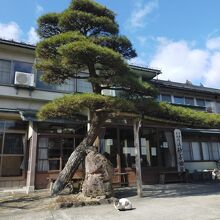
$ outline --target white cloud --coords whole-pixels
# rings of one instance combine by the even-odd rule
[[[19,41],[22,33],[21,29],[18,24],[12,21],[13,22],[5,23],[0,23],[0,38],[4,39],[11,40]]]
[[[7,23],[0,23],[0,38],[7,40],[12,40],[20,42],[21,41],[26,42],[32,44],[36,44],[39,40],[39,38],[34,27],[31,27],[27,33],[24,33],[18,24],[14,22],[11,22]]]
[[[168,79],[173,81],[184,82],[186,81],[186,79],[194,81],[202,81],[204,75],[207,71],[208,62],[209,54],[206,50],[191,48],[189,44],[185,41],[178,41],[176,42],[167,40],[166,38],[159,38],[158,41],[159,45],[156,53],[151,60],[150,65],[152,67],[161,69],[163,73],[160,77],[162,79]]]
[[[181,41],[173,41],[163,37],[156,39],[158,44],[156,53],[153,56],[149,64],[150,67],[160,69],[163,73],[158,77],[161,79],[174,81],[179,82],[186,82],[186,80],[190,80],[195,84],[203,83],[202,84],[208,87],[220,88],[220,51],[215,50],[220,48],[220,37],[209,39],[205,42],[207,47],[203,49],[196,48],[195,45],[183,40]]]
[[[28,36],[27,42],[31,44],[36,44],[39,40],[39,36],[38,36],[36,31],[34,27],[31,27],[27,34]]]
[[[131,15],[131,17],[129,21],[129,26],[133,28],[143,27],[144,25],[144,18],[148,15],[152,13],[152,11],[158,8],[158,1],[156,0],[152,0],[145,4],[141,1],[137,1],[134,9]]]
[[[137,65],[140,66],[138,65],[142,66],[146,66],[147,65],[147,61],[142,57],[141,56],[133,58],[129,61],[129,64]]]
[[[216,50],[214,49],[219,50],[220,50],[220,37],[215,37],[217,38],[212,38],[208,39],[206,44],[207,48],[211,50]]]
[[[212,87],[219,88],[220,90],[220,52],[215,52],[210,58],[210,62],[208,71],[205,73],[204,78],[204,85],[209,86],[207,87]]]
[[[36,14],[39,15],[43,13],[44,9],[42,6],[37,3],[36,4]]]

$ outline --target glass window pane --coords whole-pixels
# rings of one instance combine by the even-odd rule
[[[134,146],[133,131],[132,129],[120,129],[120,148],[122,149],[123,153],[121,159],[122,168],[128,168],[126,167],[134,168],[135,166],[135,150]]]
[[[192,142],[192,146],[193,160],[201,160],[201,157],[200,146],[199,142]]]
[[[0,121],[0,133],[3,133],[5,124],[5,121],[1,120]]]
[[[12,134],[6,133],[5,135],[4,148],[4,152],[2,153],[7,154],[23,154],[24,145],[23,140],[23,135],[21,134]]]
[[[213,159],[215,160],[219,160],[219,156],[218,147],[218,143],[217,142],[213,142],[212,145],[212,149]]]
[[[24,168],[24,164],[23,157],[19,156],[3,156],[2,159],[2,175],[3,177],[16,176],[20,176],[22,175],[22,171]]]
[[[77,79],[77,87],[76,85],[77,89],[77,92],[86,93],[92,93],[93,91],[91,83],[84,79]]]
[[[148,129],[146,128],[141,131],[141,157],[142,161],[141,165],[144,167],[149,166],[158,166],[158,158],[156,148],[158,142],[158,138],[156,129]]]
[[[205,107],[205,100],[203,99],[196,99],[197,105],[203,107]]]
[[[176,96],[174,96],[174,103],[177,104],[184,104],[184,97]]]
[[[189,97],[185,97],[185,104],[188,105],[192,105],[193,107],[194,103],[194,99]]]
[[[2,143],[3,139],[3,134],[0,133],[0,155],[2,152],[2,145],[3,141]]]
[[[55,90],[65,91],[72,92],[74,91],[74,80],[72,79],[67,79],[63,84],[59,85],[55,85]]]
[[[183,142],[183,154],[184,160],[191,160],[190,145],[190,143],[188,142]]]
[[[10,84],[11,66],[11,61],[1,60],[0,61],[0,83],[6,84]]]
[[[49,165],[48,160],[38,160],[37,165],[37,171],[44,171],[44,172],[49,170]]]
[[[202,142],[202,147],[203,159],[205,160],[209,160],[210,159],[209,152],[209,146],[207,142]]]
[[[49,138],[48,145],[48,158],[59,158],[61,155],[61,142],[62,142],[61,138]]]
[[[53,84],[49,84],[42,81],[41,78],[42,73],[38,71],[37,72],[36,87],[42,89],[55,91],[55,90],[59,91],[63,91],[72,92],[74,91],[74,81],[75,83],[74,79],[70,79],[66,80],[63,84],[59,85]]]
[[[60,170],[60,160],[58,159],[56,160],[49,160],[49,170]]]
[[[16,71],[28,73],[32,73],[32,68],[33,64],[19,61],[15,61],[13,62],[14,64],[14,69],[15,73]]]
[[[108,159],[110,160],[113,165],[113,167],[117,167],[117,129],[113,128],[110,129],[108,128],[104,129],[103,129],[100,135],[99,151]]]
[[[163,102],[167,102],[171,103],[171,95],[167,95],[163,94],[162,93],[161,98]]]

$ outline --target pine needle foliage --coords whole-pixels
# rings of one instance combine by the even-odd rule
[[[119,28],[115,18],[115,13],[92,0],[72,0],[68,8],[60,13],[51,13],[41,16],[38,20],[38,33],[42,40],[37,44],[36,51],[37,61],[36,68],[43,72],[42,78],[44,82],[51,83],[62,84],[67,78],[80,78],[81,71],[88,71],[88,75],[83,77],[91,82],[94,93],[101,94],[101,91],[107,87],[111,89],[117,86],[118,89],[127,91],[131,88],[130,93],[133,93],[149,95],[148,92],[151,94],[154,87],[150,84],[146,87],[137,82],[134,73],[127,63],[127,60],[136,57],[136,53],[132,46],[131,42],[124,36],[119,35]],[[127,81],[122,78],[129,77],[129,87]],[[116,78],[119,83],[116,85]],[[103,80],[109,83],[103,83]],[[114,78],[113,83],[110,82]]]
[[[119,28],[115,18],[115,13],[92,0],[72,0],[68,8],[60,13],[51,13],[41,16],[38,20],[38,33],[42,39],[37,45],[36,50],[37,62],[36,67],[43,72],[42,79],[48,83],[63,83],[67,79],[72,78],[81,79],[80,73],[86,70],[88,74],[82,78],[84,78],[91,82],[94,94],[81,94],[69,95],[54,101],[44,106],[39,113],[39,118],[54,118],[61,117],[70,118],[72,114],[79,113],[83,109],[88,109],[95,112],[98,109],[109,111],[133,112],[139,114],[143,114],[157,118],[166,119],[177,122],[182,122],[191,126],[210,127],[220,127],[220,116],[215,114],[210,114],[172,105],[165,103],[158,103],[152,100],[157,95],[157,91],[150,82],[141,82],[136,75],[128,65],[126,61],[136,56],[136,53],[132,46],[131,42],[124,36],[119,35]],[[107,97],[100,95],[103,89],[113,89],[125,92],[124,98]]]

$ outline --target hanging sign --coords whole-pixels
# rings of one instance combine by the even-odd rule
[[[178,172],[183,172],[185,171],[184,162],[183,153],[182,138],[181,131],[179,129],[175,129],[174,132],[174,136],[176,149],[177,163]]]

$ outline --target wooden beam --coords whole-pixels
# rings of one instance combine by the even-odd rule
[[[30,121],[29,124],[29,129],[30,141],[29,151],[28,168],[27,174],[26,189],[27,187],[26,192],[28,193],[32,191],[34,191],[35,187],[35,177],[36,167],[37,157],[36,159],[37,153],[37,132],[36,125],[32,124],[34,123]]]
[[[134,121],[134,139],[135,155],[136,171],[136,176],[137,192],[138,196],[140,197],[144,196],[142,194],[142,178],[141,169],[140,152],[140,146],[139,135],[139,131],[141,124],[141,119],[137,119],[135,120]]]

